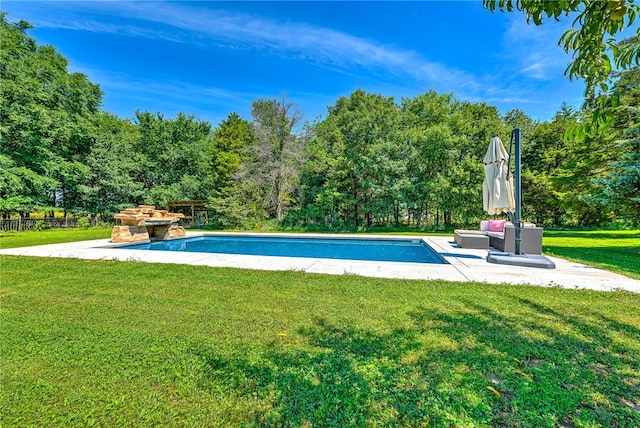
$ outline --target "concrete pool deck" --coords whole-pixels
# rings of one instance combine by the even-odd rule
[[[0,250],[0,254],[22,256],[72,258],[88,260],[112,260],[183,264],[203,266],[240,268],[264,270],[297,270],[311,273],[336,274],[349,274],[371,277],[425,280],[444,280],[464,282],[472,281],[493,284],[504,283],[517,285],[521,284],[607,291],[624,290],[640,293],[640,281],[622,275],[557,258],[547,257],[557,265],[555,270],[494,264],[486,262],[487,250],[461,249],[453,242],[453,236],[417,236],[396,236],[405,239],[415,238],[422,239],[450,264],[405,263],[282,257],[138,250],[124,250],[115,248],[108,239],[7,249]],[[188,232],[187,237],[207,235],[229,235],[229,233],[211,232]],[[304,234],[308,237],[349,237],[349,235]],[[289,234],[253,234],[243,233],[243,235],[270,236],[286,236]],[[355,238],[363,238],[363,235],[351,235]]]

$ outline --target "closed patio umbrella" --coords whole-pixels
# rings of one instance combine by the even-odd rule
[[[486,212],[492,215],[508,212],[515,212],[515,206],[513,178],[508,172],[508,165],[509,157],[499,137],[495,134],[491,139],[487,152],[484,158],[485,177],[483,185],[483,207]]]
[[[501,141],[496,134],[492,136],[484,161],[485,165],[485,179],[483,189],[483,197],[484,209],[490,214],[495,214],[507,212],[515,228],[515,253],[508,253],[489,251],[487,258],[488,262],[508,265],[554,269],[555,265],[552,261],[541,255],[521,254],[521,231],[523,223],[520,217],[521,209],[521,188],[520,129],[516,128],[512,131],[510,150],[515,146],[515,181],[509,172],[509,157]]]

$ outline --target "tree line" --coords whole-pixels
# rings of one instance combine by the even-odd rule
[[[487,216],[482,211],[483,158],[492,134],[497,133],[506,143],[513,127],[522,128],[523,217],[538,224],[559,226],[604,225],[616,221],[638,224],[640,219],[640,71],[635,67],[620,73],[615,83],[619,96],[609,128],[578,140],[564,137],[573,126],[590,121],[590,110],[577,111],[563,104],[551,121],[534,121],[521,109],[501,114],[494,105],[458,100],[454,95],[432,91],[399,100],[360,89],[335,101],[323,119],[309,122],[293,101],[285,97],[253,100],[250,119],[232,112],[216,126],[184,112],[170,119],[159,113],[136,111],[134,119],[123,119],[101,109],[102,90],[84,75],[67,71],[67,60],[51,46],[40,46],[27,34],[31,25],[23,21],[11,23],[1,14],[0,57],[0,211],[5,218],[15,213],[58,210],[109,215],[135,204],[165,206],[169,200],[206,200],[213,226],[250,228],[265,222],[290,227],[342,229],[378,226],[412,226],[423,228],[473,224]]]

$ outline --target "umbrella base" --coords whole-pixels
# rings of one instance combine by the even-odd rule
[[[528,255],[526,254],[518,255],[511,253],[489,251],[487,258],[487,262],[492,263],[509,265],[518,266],[540,268],[551,269],[555,269],[555,264],[544,256],[540,255]]]

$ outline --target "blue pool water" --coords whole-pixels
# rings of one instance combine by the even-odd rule
[[[198,252],[252,255],[298,257],[361,260],[443,264],[447,263],[436,252],[421,240],[415,239],[339,239],[274,237],[236,236],[206,236],[200,237],[158,242],[121,247],[123,249]]]

